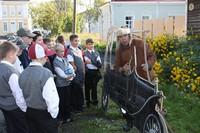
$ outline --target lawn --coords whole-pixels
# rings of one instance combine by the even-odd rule
[[[200,99],[195,97],[193,97],[187,94],[187,95],[181,92],[174,87],[170,85],[167,85],[163,83],[159,83],[159,89],[163,91],[166,97],[164,101],[164,106],[167,110],[167,113],[166,118],[171,128],[173,129],[174,133],[200,133]],[[99,107],[92,106],[91,108],[85,108],[84,113],[80,114],[73,115],[74,119],[74,121],[65,125],[63,125],[59,126],[59,133],[119,133],[123,132],[122,128],[123,126],[126,122],[122,116],[118,106],[113,102],[109,99],[109,105],[108,109],[106,113],[103,113],[99,103]],[[100,100],[101,99],[101,95],[102,81],[100,81],[98,88],[99,96],[98,94]],[[137,130],[133,128],[129,133],[135,133],[139,132]]]

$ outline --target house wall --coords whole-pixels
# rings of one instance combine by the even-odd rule
[[[112,1],[100,7],[102,14],[99,18],[98,24],[100,25],[99,27],[99,31],[103,39],[106,39],[107,33],[110,27],[114,25],[118,26],[118,27],[127,25],[126,24],[126,16],[128,16],[132,17],[131,23],[130,26],[131,29],[136,29],[135,25],[135,21],[143,20],[142,16],[147,16],[149,17],[145,19],[163,19],[164,21],[170,18],[170,17],[179,16],[185,16],[186,14],[186,8],[187,2],[184,0],[176,0],[176,2],[171,0],[172,1],[167,0],[159,1],[157,0],[153,1],[144,1],[139,0],[135,1],[134,0],[124,1],[120,0],[118,1],[112,0]]]
[[[188,0],[188,4],[187,11],[188,12],[187,15],[187,29],[189,30],[193,29],[191,30],[195,33],[199,33],[200,32],[199,28],[200,30],[200,1],[198,0]]]
[[[185,16],[185,2],[135,2],[137,3],[131,2],[126,3],[120,2],[114,2],[110,4],[112,5],[113,18],[113,25],[120,26],[125,25],[125,17],[128,16],[132,16],[134,21],[137,20],[142,20],[142,16],[149,16],[150,18],[151,19],[162,18],[166,19],[171,16]],[[133,22],[133,26],[130,28],[134,28],[134,22]]]
[[[99,17],[98,26],[99,24],[99,29],[100,37],[105,39],[107,36],[108,29],[111,27],[111,21],[112,23],[111,18],[111,7],[109,3],[108,2],[105,6],[104,4],[104,7],[100,8],[101,13]]]
[[[0,22],[0,31],[2,35],[4,35],[10,33],[16,34],[16,31],[20,28],[19,26],[19,22],[22,27],[23,27],[31,29],[31,23],[30,18],[28,12],[28,1],[2,1],[0,4]],[[7,31],[4,31],[4,23],[7,23]],[[11,15],[11,10],[15,11],[13,15]],[[6,13],[4,16],[3,11],[5,9],[6,9]],[[21,14],[18,13],[19,9],[21,12]]]

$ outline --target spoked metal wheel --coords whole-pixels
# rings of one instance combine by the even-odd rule
[[[145,121],[143,126],[143,130],[142,133],[164,133],[162,131],[162,127],[159,117],[154,114],[149,114]]]
[[[102,102],[101,100],[102,104],[102,109],[104,112],[107,111],[108,103],[108,97],[109,95],[108,90],[105,84],[104,85],[102,92]]]

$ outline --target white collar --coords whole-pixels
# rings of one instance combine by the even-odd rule
[[[30,62],[29,66],[43,66],[41,63],[37,62]]]
[[[78,46],[76,48],[71,45],[70,44],[70,48],[74,51],[78,51],[76,50],[81,51]]]
[[[65,58],[61,58],[58,56],[55,57],[62,62],[62,60]]]
[[[2,63],[6,64],[12,66],[14,65],[9,62],[5,60],[1,60],[1,64]]]
[[[73,50],[75,50],[79,47],[76,47],[76,48],[71,45],[70,44],[70,48]]]
[[[87,49],[91,54],[93,52],[94,54],[94,50],[91,50]]]

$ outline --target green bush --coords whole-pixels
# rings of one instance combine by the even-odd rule
[[[151,46],[153,50],[156,54],[158,58],[158,61],[154,66],[155,71],[157,76],[163,81],[167,83],[171,83],[184,92],[193,94],[196,96],[200,96],[200,73],[199,69],[200,61],[199,63],[200,57],[200,42],[199,44],[200,37],[197,35],[192,35],[185,37],[179,37],[167,34],[165,35],[161,35],[157,37],[152,39],[153,40],[149,39],[147,41]]]

